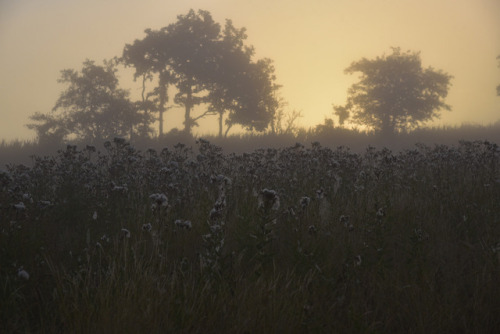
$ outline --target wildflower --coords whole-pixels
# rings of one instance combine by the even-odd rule
[[[22,266],[18,269],[18,270],[17,274],[19,278],[23,279],[24,280],[29,280],[30,275],[29,274],[26,270],[24,270]]]
[[[310,225],[308,228],[308,230],[309,234],[314,235],[317,233],[317,229],[314,225]]]
[[[364,190],[364,186],[362,185],[354,185],[354,188],[356,192],[360,192]]]
[[[230,185],[232,182],[233,181],[229,178],[221,174],[220,174],[216,176],[211,176],[211,182],[214,183],[220,183],[218,184],[224,183],[228,185]]]
[[[376,214],[376,217],[379,219],[383,219],[381,218],[385,217],[386,214],[384,208],[379,208]]]
[[[222,230],[222,226],[218,224],[213,224],[215,225],[210,226],[210,229],[213,234],[216,234]]]
[[[157,207],[158,206],[163,207],[167,207],[168,205],[168,199],[166,195],[162,193],[156,193],[151,195],[148,197],[154,201],[154,202],[152,206],[153,209]]]
[[[192,228],[192,224],[191,221],[187,220],[183,221],[179,219],[174,222],[174,223],[177,227],[182,228],[188,230],[189,230]]]
[[[215,207],[210,211],[209,216],[210,220],[215,220],[221,217],[221,215],[220,211],[218,211]]]
[[[426,232],[419,228],[415,228],[414,231],[414,233],[418,241],[423,241],[428,239],[429,237],[429,236]]]
[[[172,169],[178,169],[179,167],[179,163],[176,161],[169,161],[167,165],[169,167]]]
[[[196,157],[196,158],[198,162],[202,162],[208,159],[205,155],[201,154],[198,154]]]
[[[214,205],[214,206],[210,212],[209,216],[210,220],[215,220],[221,217],[222,216],[222,212],[226,206],[226,200],[224,195],[219,196],[219,197]]]
[[[316,192],[317,198],[319,199],[323,199],[325,197],[325,193],[322,187],[320,190],[319,188]]]
[[[320,142],[316,141],[315,141],[311,143],[311,145],[313,149],[317,149],[321,148],[321,146]]]
[[[32,196],[28,193],[24,193],[22,196],[23,200],[28,201],[31,203],[33,203],[33,201]]]
[[[349,216],[341,215],[339,221],[340,219],[340,222],[344,224],[346,227],[346,225],[349,221],[350,217]]]
[[[350,217],[345,215],[341,215],[339,220],[344,226],[346,228],[350,231],[354,230],[354,226],[353,225],[350,221]]]
[[[0,189],[2,189],[8,186],[9,183],[13,180],[11,176],[7,171],[3,170],[0,169]]]
[[[269,208],[272,210],[276,211],[279,209],[280,205],[280,199],[276,191],[265,188],[259,193],[258,202],[258,207],[267,209]]]
[[[45,200],[40,200],[38,203],[39,207],[43,209],[44,209],[52,205],[53,204],[49,201]]]
[[[13,205],[14,208],[19,211],[24,211],[26,208],[24,203],[23,202],[19,202],[19,203]]]
[[[131,234],[129,230],[124,228],[122,228],[121,231],[124,236],[124,237],[129,238],[130,238]]]
[[[161,172],[159,173],[163,173],[167,174],[170,173],[171,170],[170,169],[166,167],[162,167],[159,171]]]
[[[95,146],[87,145],[86,146],[86,150],[90,152],[96,152],[96,148]]]
[[[148,232],[150,232],[152,230],[152,226],[151,223],[147,223],[149,224],[143,224],[142,226],[142,230]]]
[[[303,210],[309,206],[311,199],[309,197],[305,196],[300,199],[300,204]]]
[[[232,180],[229,178],[221,174],[220,174],[216,176],[211,176],[211,182],[214,183],[218,184],[219,192],[220,196],[223,196],[225,193],[226,189],[231,187],[232,183]]]
[[[111,190],[111,191],[121,193],[126,193],[128,190],[128,188],[126,184],[122,185],[124,186],[119,186],[117,185],[113,182],[111,182],[112,189]]]
[[[500,253],[500,241],[495,244],[496,245],[491,246],[491,248],[494,254],[495,253]]]

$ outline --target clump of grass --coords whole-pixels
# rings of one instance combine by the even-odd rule
[[[140,151],[120,139],[105,144],[103,153],[91,147],[80,150],[71,145],[54,157],[35,158],[33,168],[14,164],[0,174],[0,281],[1,332],[227,332],[234,333],[265,332],[492,332],[499,327],[500,293],[498,282],[500,267],[500,150],[490,142],[462,142],[455,146],[418,146],[398,153],[369,147],[363,154],[354,154],[343,146],[333,150],[316,143],[310,148],[299,145],[282,149],[260,149],[251,154],[227,155],[207,141],[198,141],[198,151],[180,144],[171,149]]]

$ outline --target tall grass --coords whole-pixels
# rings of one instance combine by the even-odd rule
[[[379,149],[388,148],[395,152],[411,148],[417,143],[421,143],[431,146],[436,144],[453,145],[461,140],[474,141],[479,140],[500,143],[500,122],[484,126],[467,124],[459,126],[451,126],[419,128],[409,133],[400,133],[385,138],[373,133],[368,133],[353,129],[335,127],[300,128],[296,133],[274,134],[270,133],[260,134],[256,133],[236,134],[221,138],[216,136],[201,136],[214,144],[222,148],[226,154],[233,153],[249,153],[261,148],[284,148],[292,146],[297,142],[307,146],[314,142],[320,142],[323,146],[333,149],[340,146],[349,147],[353,152],[362,153],[369,145]],[[2,140],[0,144],[0,169],[4,169],[6,164],[24,164],[29,166],[33,164],[32,156],[48,156],[53,155],[68,144],[84,147],[87,143],[74,142],[62,143],[38,143],[34,140],[23,141],[17,140],[9,142]],[[196,138],[178,131],[173,131],[160,138],[134,138],[130,143],[135,147],[144,151],[150,148],[161,150],[166,146],[171,147],[180,142],[194,147]],[[101,147],[105,140],[94,144]]]
[[[315,143],[310,147],[298,145],[277,149],[262,149],[246,154],[226,154],[218,147],[200,139],[194,150],[181,144],[171,149],[138,151],[119,138],[98,152],[90,146],[81,150],[70,145],[55,156],[35,159],[32,167],[12,166],[0,174],[0,282],[0,332],[49,332],[88,333],[185,332],[194,333],[315,332],[490,333],[500,328],[500,200],[500,150],[496,144],[481,141],[432,146],[420,145],[395,153],[385,149],[370,148],[359,154],[342,147],[331,149]]]

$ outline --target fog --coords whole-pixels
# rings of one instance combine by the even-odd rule
[[[300,2],[278,1],[152,1],[25,1],[0,3],[0,129],[0,137],[6,140],[34,138],[35,134],[24,126],[28,121],[28,117],[37,111],[45,113],[51,110],[64,87],[56,82],[62,69],[79,69],[86,58],[99,62],[122,54],[124,45],[142,37],[145,28],[158,29],[174,22],[177,15],[184,14],[191,8],[208,10],[221,25],[226,18],[232,20],[235,26],[247,28],[248,44],[255,46],[256,57],[273,59],[276,70],[277,82],[282,85],[281,94],[289,109],[301,111],[304,116],[297,121],[307,129],[322,123],[325,117],[332,117],[332,104],[345,104],[347,89],[356,79],[356,75],[346,75],[344,71],[351,63],[364,57],[373,58],[388,53],[393,46],[420,52],[424,67],[432,66],[454,76],[446,102],[452,106],[452,112],[442,112],[441,117],[429,125],[491,124],[499,119],[500,99],[496,95],[496,87],[500,81],[500,72],[496,58],[500,53],[500,22],[497,15],[500,11],[500,5],[496,0],[462,1],[449,0],[441,1],[318,1]],[[122,69],[119,74],[121,87],[130,90],[132,96],[139,96],[141,88],[139,83],[134,83],[130,72]],[[216,133],[216,118],[205,118],[195,132],[199,135]],[[182,110],[169,112],[164,128],[180,127],[182,123]]]

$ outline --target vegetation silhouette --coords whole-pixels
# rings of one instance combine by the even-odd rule
[[[119,88],[116,73],[116,65],[114,61],[105,61],[103,66],[96,65],[94,61],[86,60],[80,72],[70,69],[62,70],[59,82],[70,86],[62,92],[51,113],[46,114],[36,113],[29,118],[35,123],[26,124],[28,128],[36,131],[40,143],[54,143],[58,141],[66,141],[71,139],[92,144],[97,141],[106,139],[115,136],[124,136],[132,138],[136,135],[147,135],[143,128],[137,126],[148,121],[148,114],[140,114],[128,98],[128,91]]]
[[[253,60],[254,49],[244,45],[245,29],[236,29],[228,19],[223,31],[206,11],[190,12],[159,31],[146,30],[146,37],[125,47],[120,63],[136,68],[135,78],[142,80],[141,100],[134,103],[118,85],[116,74],[117,59],[100,66],[88,59],[80,72],[63,69],[60,82],[67,84],[51,114],[34,113],[28,126],[39,135],[36,141],[0,143],[0,277],[0,332],[206,332],[213,333],[282,332],[494,332],[500,326],[498,277],[500,258],[500,178],[500,122],[487,126],[425,128],[419,126],[449,108],[444,102],[452,76],[421,66],[419,54],[393,49],[393,55],[355,62],[345,72],[363,72],[360,82],[351,87],[346,105],[333,107],[340,126],[331,117],[311,129],[300,128],[296,122],[302,111],[285,111],[270,59]],[[178,90],[172,102],[184,106],[184,128],[163,133],[163,114],[171,107],[168,86]],[[219,136],[194,137],[192,130],[198,119],[210,115],[219,116]],[[236,123],[248,130],[246,134],[227,135]],[[152,135],[156,112],[160,121],[159,136]],[[199,116],[193,115],[196,104],[207,108]],[[147,92],[146,83],[157,79],[157,86]],[[347,121],[367,128],[345,128]]]
[[[393,150],[408,148],[419,142],[429,144],[455,144],[460,140],[484,140],[499,142],[498,124],[483,127],[466,125],[461,127],[421,128],[422,124],[439,116],[440,109],[450,109],[444,100],[448,92],[452,76],[432,68],[423,68],[419,53],[392,48],[392,53],[372,60],[364,58],[351,64],[345,71],[349,74],[361,72],[360,80],[351,86],[346,105],[334,105],[334,114],[338,119],[338,127],[333,118],[326,118],[324,123],[308,129],[299,127],[296,120],[304,116],[302,111],[284,109],[288,104],[280,97],[272,60],[266,58],[255,60],[254,48],[245,44],[247,37],[245,28],[236,28],[230,20],[226,20],[224,27],[214,21],[209,11],[190,11],[185,15],[179,15],[176,21],[158,30],[147,29],[145,37],[125,46],[121,57],[97,66],[93,60],[86,60],[80,72],[69,69],[63,70],[59,81],[68,85],[57,101],[51,113],[35,113],[27,127],[36,131],[37,141],[0,143],[0,163],[29,163],[32,154],[53,154],[67,144],[83,146],[88,144],[100,147],[107,140],[117,137],[123,138],[141,149],[160,148],[181,142],[191,146],[196,139],[191,132],[198,120],[209,115],[218,117],[218,137],[205,136],[228,152],[247,152],[263,147],[284,147],[293,145],[297,142],[306,145],[316,141],[328,147],[347,146],[358,153],[369,146],[386,147]],[[143,81],[140,101],[130,101],[128,91],[118,88],[117,65],[135,68],[134,79]],[[164,113],[171,108],[179,105],[184,107],[184,128],[164,133]],[[248,133],[228,136],[229,129],[240,124]],[[169,87],[175,91],[173,101],[169,97]],[[153,129],[154,123],[159,123],[158,134]],[[196,111],[202,114],[193,115],[195,106],[199,106]],[[154,88],[147,86],[155,80]]]
[[[249,153],[262,148],[283,148],[292,146],[298,143],[309,147],[313,142],[318,142],[323,146],[333,149],[340,146],[348,147],[351,151],[359,153],[364,152],[369,145],[378,148],[387,148],[395,152],[414,147],[418,142],[429,146],[440,145],[456,145],[462,140],[472,141],[479,140],[500,143],[500,122],[485,126],[470,124],[464,124],[460,126],[436,127],[427,127],[416,129],[408,133],[398,133],[388,138],[376,133],[335,126],[333,120],[328,120],[324,123],[309,129],[298,127],[293,131],[283,132],[275,135],[271,132],[259,133],[233,134],[226,137],[212,136],[205,135],[201,137],[222,148],[225,153],[229,154],[234,153],[238,154]],[[67,144],[76,145],[81,148],[85,147],[89,142],[72,140],[65,142],[40,142],[36,140],[8,142],[4,140],[0,144],[0,169],[4,169],[7,164],[19,164],[32,165],[34,155],[41,156],[50,156],[56,154],[57,150],[65,149]],[[172,147],[178,143],[182,143],[192,148],[199,137],[191,135],[187,135],[182,131],[174,130],[161,137],[137,137],[129,142],[139,150],[145,151],[149,149],[161,150],[166,147]],[[98,141],[93,145],[99,149],[103,148],[104,141]]]
[[[439,116],[439,109],[452,110],[444,101],[450,85],[451,76],[439,70],[435,70],[431,67],[424,69],[421,64],[420,54],[416,52],[401,52],[400,48],[392,48],[392,54],[379,57],[373,60],[363,59],[354,62],[344,71],[348,74],[361,72],[360,81],[352,85],[348,91],[347,102],[345,106],[333,106],[341,124],[350,118],[353,123],[369,127],[369,128],[386,135],[413,130],[423,123]]]
[[[144,83],[152,80],[155,74],[158,78],[158,84],[150,94],[143,97],[144,111],[159,111],[159,135],[163,136],[163,114],[168,109],[165,104],[169,101],[168,88],[171,84],[178,89],[173,102],[184,107],[184,132],[189,135],[193,127],[197,125],[198,120],[209,115],[217,115],[219,119],[219,135],[226,134],[233,125],[239,124],[249,130],[264,131],[270,123],[278,107],[278,101],[274,95],[279,88],[275,81],[274,68],[270,59],[263,59],[253,62],[254,48],[243,44],[247,36],[244,28],[238,29],[233,26],[232,21],[227,19],[223,30],[213,19],[208,11],[198,11],[190,10],[187,15],[179,15],[177,21],[159,30],[147,29],[145,38],[126,45],[123,52],[122,61],[125,65],[135,68],[135,78],[142,78]],[[206,110],[197,116],[192,116],[193,108],[198,105],[207,105]],[[147,103],[148,97],[155,97],[153,106]],[[227,128],[223,132],[223,120],[225,115]]]
[[[299,144],[282,149],[263,148],[249,154],[224,154],[220,148],[201,138],[192,148],[179,144],[170,149],[139,151],[121,138],[106,142],[103,150],[90,146],[80,148],[70,145],[51,157],[35,157],[33,166],[11,166],[0,174],[0,278],[0,333],[40,332],[45,333],[171,333],[311,333],[495,333],[498,329],[500,242],[500,183],[498,179],[500,152],[497,144],[481,141],[461,142],[456,147],[420,145],[397,153],[370,147],[357,154],[342,146],[332,150],[314,142],[309,148]]]

